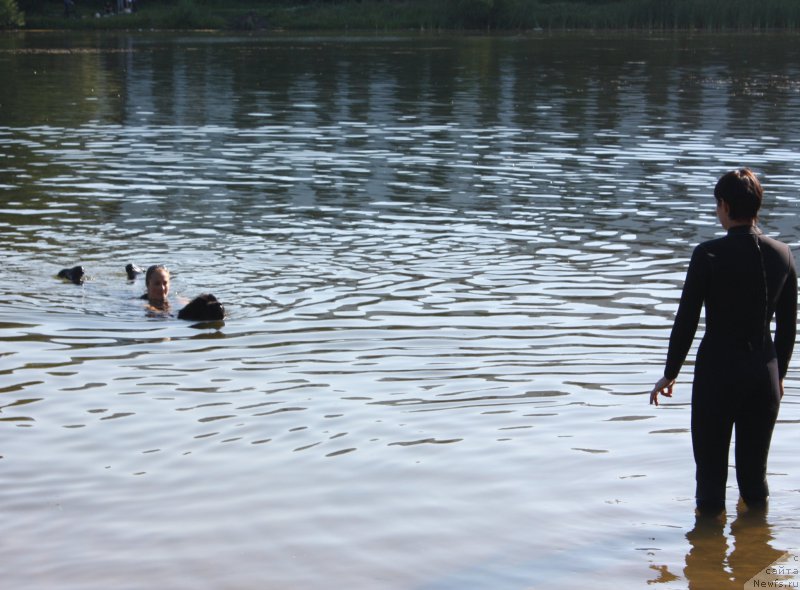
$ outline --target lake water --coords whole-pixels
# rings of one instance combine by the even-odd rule
[[[0,385],[0,584],[4,588],[71,590],[163,588],[173,590],[354,589],[419,590],[595,588],[737,588],[784,553],[800,547],[800,376],[793,362],[769,463],[772,503],[765,519],[737,512],[737,488],[731,471],[727,517],[715,531],[694,528],[694,468],[688,431],[692,362],[683,369],[673,401],[651,408],[647,393],[662,372],[666,343],[691,248],[719,233],[711,194],[716,177],[741,164],[755,168],[766,186],[763,230],[798,247],[800,164],[800,44],[796,36],[541,35],[510,37],[142,34],[4,34],[0,39]],[[224,323],[199,324],[145,315],[142,281],[127,281],[124,265],[168,264],[176,298],[212,291],[227,307]],[[59,269],[84,264],[90,279],[79,287],[55,278]]]

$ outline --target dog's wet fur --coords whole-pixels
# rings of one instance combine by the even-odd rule
[[[66,268],[59,271],[57,275],[58,277],[69,281],[77,285],[81,285],[85,280],[86,276],[84,268],[81,266],[77,266],[70,268]]]
[[[130,280],[134,280],[139,275],[145,273],[143,269],[131,263],[126,265],[125,270],[129,281]]]
[[[178,312],[178,319],[201,321],[222,320],[225,316],[225,311],[223,306],[216,298],[213,294],[203,294],[196,297]]]

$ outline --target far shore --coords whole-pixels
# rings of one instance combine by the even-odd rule
[[[756,7],[750,0],[729,0],[722,4],[716,0],[675,0],[667,3],[662,0],[564,0],[554,3],[537,0],[352,0],[301,2],[288,0],[265,3],[237,0],[141,0],[113,2],[94,0],[36,2],[21,0],[0,0],[0,28],[26,30],[165,30],[328,32],[461,32],[520,33],[576,30],[609,31],[666,32],[676,31],[749,32],[800,31],[800,3],[795,0],[761,0]]]

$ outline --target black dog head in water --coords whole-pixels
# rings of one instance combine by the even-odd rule
[[[145,271],[139,267],[134,264],[130,263],[125,266],[126,273],[129,280],[134,280],[139,274],[143,274]]]
[[[81,285],[85,279],[85,269],[81,266],[76,266],[72,268],[63,269],[59,271],[57,277],[68,280],[77,285]]]
[[[202,294],[193,299],[183,308],[178,312],[178,318],[180,319],[200,321],[219,320],[223,319],[225,315],[225,311],[222,305],[213,294]]]

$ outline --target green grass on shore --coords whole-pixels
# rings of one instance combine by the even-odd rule
[[[649,30],[795,30],[800,27],[800,1],[796,0],[609,0],[314,0],[304,2],[243,0],[140,0],[141,8],[134,14],[101,16],[105,2],[101,0],[78,0],[78,14],[64,18],[62,1],[36,2],[18,0],[25,13],[25,28],[70,29],[207,29],[357,31],[392,30],[493,30],[497,31],[586,29]],[[13,12],[14,0],[0,0],[0,28],[14,27],[12,19],[3,20],[3,12]]]

